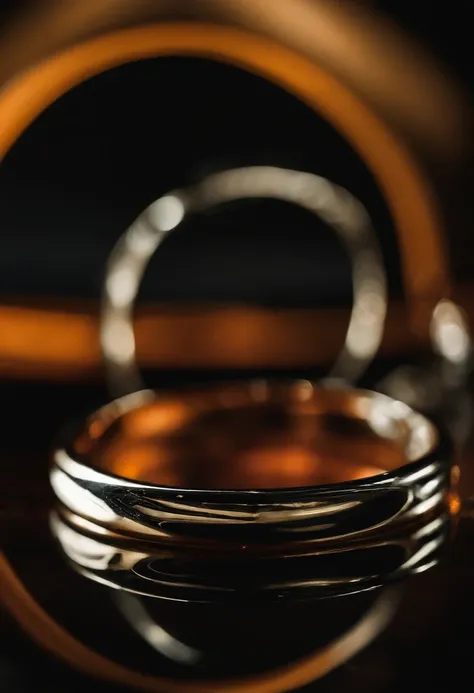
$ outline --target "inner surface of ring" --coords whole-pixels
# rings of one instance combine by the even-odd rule
[[[124,397],[120,412],[107,407],[90,419],[73,444],[73,449],[91,465],[124,478],[164,486],[200,489],[262,489],[300,487],[338,483],[375,476],[402,466],[427,454],[437,442],[437,434],[432,424],[404,404],[378,394],[317,388],[305,381],[285,384],[262,381],[196,390],[188,390],[165,396],[157,395],[139,406],[131,404],[128,408]]]

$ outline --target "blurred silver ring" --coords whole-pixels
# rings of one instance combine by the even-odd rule
[[[346,190],[315,174],[272,167],[257,166],[224,171],[211,175],[195,186],[172,191],[151,204],[119,239],[109,257],[104,285],[101,320],[101,347],[111,389],[119,396],[143,389],[144,385],[136,360],[136,349],[133,322],[134,305],[145,270],[151,258],[167,235],[178,227],[189,214],[202,212],[218,204],[248,198],[274,198],[298,205],[318,216],[334,230],[343,243],[351,259],[354,301],[344,345],[329,374],[329,379],[353,382],[361,376],[377,352],[382,339],[387,308],[387,289],[385,271],[376,235],[364,206]]]

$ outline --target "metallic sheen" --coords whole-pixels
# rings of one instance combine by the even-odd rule
[[[191,214],[203,212],[217,205],[246,198],[275,198],[298,205],[318,216],[337,233],[349,254],[352,264],[354,303],[344,346],[328,377],[352,382],[362,374],[377,352],[382,339],[387,307],[387,291],[385,273],[376,235],[363,205],[346,190],[314,174],[271,167],[250,167],[225,171],[211,175],[194,187],[172,191],[155,202],[146,209],[118,241],[110,256],[105,281],[102,309],[101,343],[104,360],[109,373],[110,386],[118,396],[144,388],[136,362],[133,311],[142,278],[150,259],[167,235],[176,228]]]
[[[445,510],[448,504],[452,477],[453,452],[449,440],[427,419],[403,403],[374,392],[313,385],[306,381],[266,381],[206,388],[206,397],[195,399],[195,408],[254,407],[255,414],[263,404],[287,409],[310,418],[309,426],[332,426],[341,437],[351,440],[350,425],[364,425],[374,435],[399,447],[408,463],[370,477],[328,485],[308,485],[286,488],[183,488],[118,476],[102,462],[101,446],[117,431],[124,431],[137,413],[149,413],[153,424],[167,417],[177,396],[144,391],[121,398],[104,407],[66,434],[54,452],[50,476],[52,486],[57,498],[71,513],[120,536],[133,536],[147,542],[179,542],[183,545],[217,548],[222,551],[295,554],[314,545],[337,547],[353,542],[378,539],[385,534]],[[188,405],[192,417],[197,414],[191,406],[194,395],[181,392],[178,399]],[[294,464],[289,454],[287,464]]]
[[[270,602],[310,600],[358,593],[386,586],[427,570],[436,565],[442,556],[451,532],[450,516],[447,510],[424,525],[419,524],[382,538],[368,539],[336,549],[316,546],[297,556],[253,556],[239,552],[225,555],[185,550],[174,547],[168,548],[137,546],[88,523],[81,523],[80,519],[58,508],[51,516],[51,529],[67,561],[74,570],[86,578],[126,593],[161,599],[199,603],[232,602]]]

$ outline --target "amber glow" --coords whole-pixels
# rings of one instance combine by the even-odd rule
[[[459,465],[455,464],[451,470],[451,488],[448,495],[448,506],[451,516],[455,519],[459,519],[462,508],[462,502],[458,488],[461,475],[461,471]]]
[[[304,366],[328,364],[334,359],[343,342],[349,316],[349,310],[304,309],[273,310],[249,306],[182,305],[173,309],[168,306],[151,304],[139,312],[136,321],[137,352],[140,364],[150,367],[178,367],[217,368],[221,367]],[[98,377],[101,369],[98,304],[72,301],[43,302],[32,305],[0,305],[0,373],[1,377],[68,380]],[[380,353],[385,356],[401,355],[431,348],[428,338],[418,341],[406,327],[408,318],[405,306],[393,301],[389,307],[386,329]],[[474,304],[472,284],[458,286],[453,299],[464,309],[468,324],[474,323]],[[246,334],[246,342],[240,341],[238,349],[233,348],[225,327],[230,324],[240,327]],[[191,336],[193,340],[193,350],[187,348]]]
[[[94,420],[90,425],[88,431],[89,436],[93,439],[100,437],[103,434],[104,430],[104,424],[102,421]]]
[[[306,58],[261,36],[223,26],[194,23],[163,23],[106,34],[57,54],[11,80],[0,95],[0,156],[4,156],[35,118],[65,92],[96,74],[128,62],[152,57],[177,54],[212,58],[233,64],[258,74],[293,93],[331,123],[351,144],[375,175],[393,216],[398,235],[411,325],[418,335],[427,335],[434,306],[448,293],[448,274],[443,236],[435,199],[428,183],[408,151],[384,123],[339,81]]]
[[[384,462],[390,464],[386,454],[390,455],[390,449],[379,450],[380,461],[378,466],[364,464],[363,459],[358,453],[346,449],[344,457],[328,454],[318,450],[314,451],[303,446],[294,444],[280,445],[275,444],[246,452],[239,458],[237,467],[233,465],[230,476],[235,485],[244,484],[249,487],[259,487],[270,488],[277,487],[303,486],[311,484],[331,484],[373,476],[387,471],[383,467]],[[378,456],[369,448],[369,458]]]
[[[246,489],[295,487],[337,483],[376,475],[401,466],[407,462],[404,450],[394,442],[377,436],[366,424],[355,420],[327,415],[317,401],[317,393],[298,404],[291,390],[268,390],[267,400],[250,385],[217,388],[213,397],[212,390],[186,390],[168,400],[164,394],[159,400],[122,415],[119,422],[108,429],[105,437],[90,441],[88,455],[92,464],[122,477],[160,485],[188,488]],[[225,398],[226,392],[234,397]],[[227,400],[223,407],[220,399]]]
[[[144,406],[141,410],[129,413],[122,424],[122,430],[124,434],[133,438],[143,439],[154,436],[163,432],[169,434],[185,424],[191,418],[193,413],[191,408],[178,400],[165,402],[158,412],[155,406]]]
[[[450,513],[453,517],[457,517],[461,510],[462,506],[460,496],[456,492],[452,491],[449,495],[449,499],[448,502]]]
[[[257,307],[183,306],[172,310],[166,306],[152,305],[139,313],[136,322],[137,358],[142,365],[152,367],[194,367],[198,368],[284,366],[307,366],[331,363],[342,346],[349,316],[347,310],[271,310]],[[0,374],[5,377],[25,377],[41,379],[73,380],[97,377],[101,370],[98,305],[71,302],[58,308],[51,304],[31,306],[0,306]],[[423,347],[406,328],[407,315],[401,304],[391,304],[381,353],[388,355],[412,351]],[[244,336],[237,343],[231,338],[240,330]],[[188,349],[191,338],[194,348]]]
[[[113,473],[119,476],[131,479],[145,479],[150,480],[158,476],[160,484],[168,486],[178,486],[180,482],[179,470],[176,466],[170,454],[157,444],[125,443],[108,450],[102,462]]]

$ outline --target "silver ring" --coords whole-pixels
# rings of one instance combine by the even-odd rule
[[[189,214],[202,212],[218,204],[246,198],[277,198],[300,206],[318,216],[334,230],[342,241],[351,259],[354,303],[344,345],[329,375],[330,379],[353,382],[362,374],[377,352],[382,339],[387,307],[387,290],[385,273],[376,235],[363,205],[344,189],[315,174],[271,167],[249,167],[221,172],[210,176],[196,186],[173,191],[151,204],[137,219],[119,240],[112,251],[107,266],[102,304],[101,347],[111,386],[117,396],[143,389],[144,385],[137,365],[133,319],[134,305],[143,275],[152,256],[167,235],[178,227]]]
[[[306,601],[353,594],[388,586],[430,569],[439,563],[453,530],[448,512],[421,525],[415,525],[385,536],[347,544],[344,548],[314,546],[301,555],[267,556],[244,556],[238,551],[225,555],[190,551],[175,545],[168,548],[150,544],[146,546],[105,534],[101,529],[58,507],[51,516],[50,527],[69,565],[83,577],[127,594],[151,598],[192,603],[273,603]]]
[[[50,482],[59,502],[80,519],[116,536],[170,545],[179,540],[180,546],[227,553],[244,550],[244,555],[297,554],[317,547],[344,550],[354,542],[378,541],[382,535],[448,512],[452,478],[453,452],[451,443],[433,423],[406,405],[378,393],[342,388],[315,386],[306,381],[274,382],[269,381],[178,392],[168,396],[148,391],[134,393],[103,407],[64,435],[53,454]],[[215,412],[220,412],[222,431],[225,419],[232,422],[244,412],[245,421],[253,420],[260,431],[261,417],[271,413],[269,433],[275,428],[309,449],[311,454],[295,484],[236,486],[232,479],[231,484],[190,486],[177,467],[176,459],[185,460],[180,441],[195,451],[193,432]],[[308,473],[328,456],[327,447],[319,454],[307,438],[308,432],[322,438],[328,433],[327,445],[334,445],[335,435],[353,449],[355,430],[374,437],[388,445],[384,454],[385,469],[367,471],[349,481],[315,485]],[[124,440],[141,443],[143,436],[152,442],[152,478],[139,465],[128,447],[122,454]],[[358,452],[367,466],[367,447]],[[389,461],[391,449],[398,451]],[[214,481],[215,462],[210,470]],[[290,459],[292,452],[285,452],[285,459]],[[237,440],[237,460],[240,454]]]

